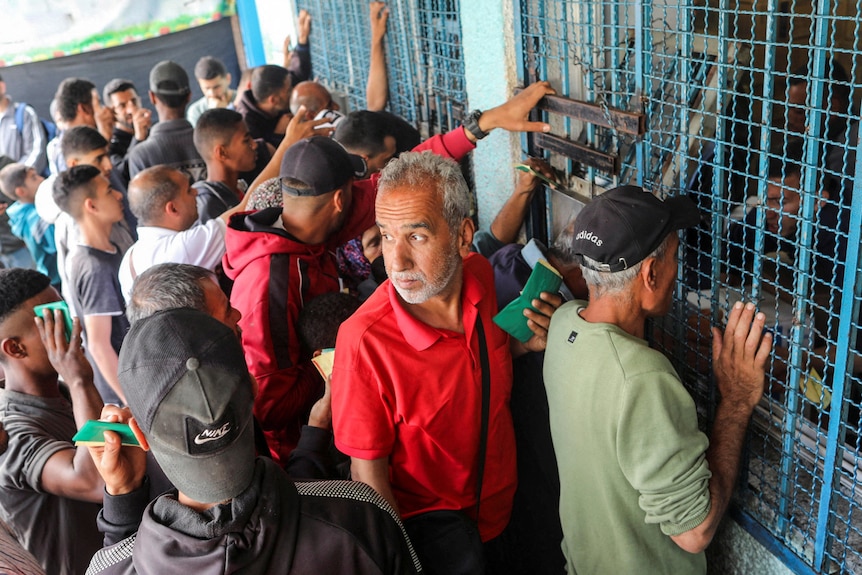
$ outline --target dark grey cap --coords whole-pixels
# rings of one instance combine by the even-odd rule
[[[173,309],[157,313],[136,323],[125,338],[119,357],[119,379],[133,415],[147,438],[154,455],[166,475],[181,492],[199,502],[215,503],[238,496],[251,483],[255,458],[252,415],[253,399],[252,385],[240,343],[232,330],[207,314],[189,309]]]
[[[175,95],[184,95],[190,93],[189,80],[187,73],[179,64],[169,60],[164,60],[155,65],[150,71],[149,80],[150,91],[160,95],[168,96]]]
[[[655,250],[671,232],[694,226],[698,223],[700,215],[696,205],[690,198],[683,196],[669,198],[664,201],[636,186],[623,186],[605,192],[586,205],[575,219],[573,247],[581,266],[604,272],[619,272],[639,263]],[[598,263],[598,266],[586,263],[582,256],[586,256]]]

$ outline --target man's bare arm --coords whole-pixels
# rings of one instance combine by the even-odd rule
[[[112,325],[112,315],[88,315],[83,318],[88,337],[89,350],[100,372],[105,380],[121,400],[126,403],[125,397],[120,386],[118,376],[118,356],[111,343]]]
[[[519,171],[518,180],[514,192],[507,200],[490,225],[490,232],[496,239],[505,244],[514,243],[517,239],[518,233],[525,218],[535,192],[540,188],[542,183],[540,179],[531,173]],[[529,157],[524,163],[536,171],[551,179],[555,177],[551,168],[544,160]]]
[[[370,2],[371,40],[371,48],[368,78],[366,88],[366,109],[373,111],[378,111],[384,109],[388,100],[388,78],[386,66],[384,38],[386,33],[386,28],[389,15],[389,9],[384,2]]]
[[[355,481],[360,481],[367,484],[373,488],[400,514],[396,500],[392,491],[389,479],[389,463],[388,458],[381,458],[373,460],[367,460],[351,457],[351,478]]]
[[[747,427],[752,413],[763,394],[765,379],[765,365],[771,351],[772,335],[764,332],[765,316],[761,313],[755,314],[755,304],[737,302],[731,311],[723,335],[718,328],[713,328],[713,358],[716,380],[721,395],[706,456],[712,476],[709,483],[710,501],[710,510],[704,521],[697,527],[671,538],[681,548],[691,553],[698,553],[704,550],[712,540],[730,501],[738,473],[740,457]]]
[[[102,407],[102,401],[93,383],[93,371],[83,352],[81,341],[81,329],[79,319],[74,320],[71,342],[66,342],[61,310],[57,310],[54,315],[48,314],[45,318],[37,317],[36,324],[50,361],[69,388],[76,425],[79,429],[88,419],[98,419]],[[42,489],[50,493],[63,497],[95,502],[102,502],[104,483],[99,475],[86,447],[70,448],[54,453],[44,465],[41,476]]]

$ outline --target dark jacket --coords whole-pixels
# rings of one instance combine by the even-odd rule
[[[254,573],[356,575],[409,574],[422,572],[411,546],[394,511],[373,489],[359,482],[333,481],[294,484],[271,460],[258,458],[254,477],[250,486],[236,498],[199,513],[179,503],[174,492],[163,495],[149,505],[137,534],[97,553],[92,560],[88,573],[133,574],[193,573],[197,575],[220,575],[226,573]]]

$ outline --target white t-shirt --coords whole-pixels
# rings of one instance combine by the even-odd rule
[[[225,252],[225,242],[226,224],[223,219],[217,218],[200,225],[196,225],[184,231],[177,231],[155,226],[138,226],[138,240],[126,253],[120,266],[119,279],[123,295],[127,303],[129,302],[133,280],[151,266],[163,263],[180,263],[196,265],[214,271],[221,262]]]

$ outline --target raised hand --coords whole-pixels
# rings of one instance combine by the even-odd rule
[[[754,303],[737,302],[730,311],[724,332],[717,328],[713,328],[713,368],[720,393],[722,403],[737,404],[740,408],[751,409],[756,406],[763,394],[765,381],[765,366],[772,349],[772,334],[764,331],[765,319],[764,313],[757,313]]]

